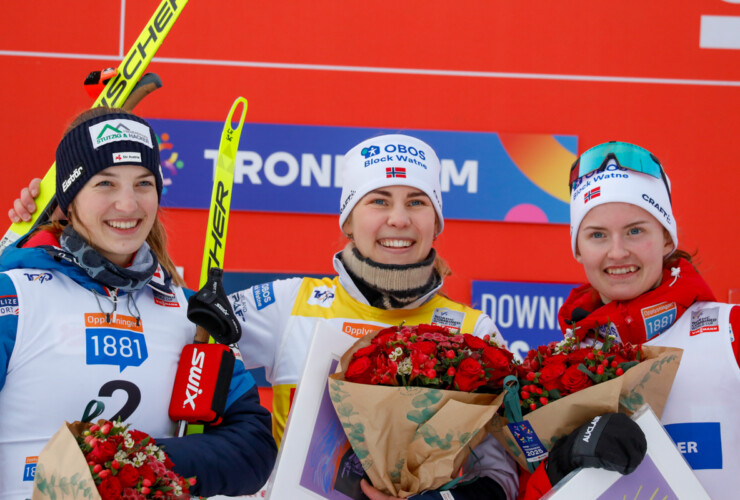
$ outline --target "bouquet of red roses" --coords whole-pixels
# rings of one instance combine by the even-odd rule
[[[642,348],[638,345],[616,343],[610,338],[599,347],[588,346],[584,347],[576,346],[573,337],[559,343],[554,342],[529,351],[525,359],[518,365],[516,370],[520,386],[520,404],[524,415],[560,398],[594,385],[602,383],[622,375],[645,358]]]
[[[469,453],[487,434],[484,429],[498,407],[504,378],[514,372],[513,355],[499,346],[489,337],[482,339],[444,327],[431,325],[389,327],[363,337],[342,357],[340,373],[329,376],[329,390],[336,412],[351,445],[375,487],[394,496],[407,497],[425,490],[436,489],[456,478]]]
[[[163,451],[150,436],[123,423],[99,420],[97,424],[77,422],[63,425],[42,450],[35,474],[33,500],[49,497],[56,500],[67,496],[109,500],[131,500],[154,499],[171,500],[189,497],[189,487],[195,484],[195,478],[184,479],[171,470],[174,465]]]
[[[402,386],[413,386],[470,392],[501,393],[503,378],[514,372],[512,353],[500,347],[488,335],[482,339],[470,334],[461,334],[447,327],[421,324],[417,326],[401,326],[384,329],[369,339],[370,345],[355,350],[344,374],[346,380],[363,384]]]
[[[616,343],[611,335],[602,342],[596,342],[590,346],[581,345],[572,337],[530,350],[526,357],[516,368],[516,380],[506,379],[507,394],[503,403],[504,410],[494,417],[488,429],[508,450],[513,457],[525,468],[544,459],[556,441],[592,418],[603,413],[620,411],[630,415],[644,404],[649,404],[657,416],[661,415],[681,359],[682,349]]]

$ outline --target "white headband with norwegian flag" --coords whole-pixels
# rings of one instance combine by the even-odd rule
[[[570,212],[570,225],[572,252],[576,257],[576,245],[578,230],[586,214],[595,207],[606,203],[619,202],[635,205],[645,210],[662,224],[669,233],[673,242],[675,251],[678,245],[677,227],[673,214],[669,195],[663,180],[619,166],[612,160],[607,164],[606,169],[593,172],[584,176],[575,184],[571,193]]]
[[[340,203],[340,213],[339,224],[341,228],[357,202],[368,193],[378,188],[396,185],[411,186],[423,191],[431,200],[439,219],[439,233],[444,226],[440,180],[441,165],[436,153],[428,144],[411,136],[395,134],[374,137],[364,141],[352,148],[344,157],[342,176],[343,185]]]

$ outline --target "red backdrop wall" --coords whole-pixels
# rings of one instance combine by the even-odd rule
[[[249,99],[248,121],[266,123],[379,127],[389,128],[562,134],[578,136],[580,151],[605,140],[618,139],[642,144],[661,158],[672,180],[681,247],[698,252],[699,267],[720,300],[727,300],[730,288],[740,288],[738,202],[740,175],[737,147],[740,111],[740,50],[700,48],[701,16],[710,15],[740,16],[740,5],[719,0],[590,2],[582,1],[471,1],[425,0],[353,2],[334,0],[294,1],[191,0],[148,69],[161,75],[165,86],[136,108],[143,117],[223,121],[233,100],[241,94]],[[0,206],[7,207],[28,179],[44,174],[53,160],[55,147],[69,118],[92,104],[81,85],[89,71],[117,65],[159,3],[154,0],[45,2],[8,2],[0,19],[0,89],[5,100],[0,128],[3,180],[0,186]],[[437,247],[456,273],[446,286],[451,297],[468,302],[472,279],[571,282],[585,279],[570,253],[567,225],[448,221]],[[332,273],[330,255],[344,244],[335,216],[232,212],[226,262],[230,270]],[[207,215],[206,211],[170,209],[167,214],[171,252],[191,287],[197,285]]]

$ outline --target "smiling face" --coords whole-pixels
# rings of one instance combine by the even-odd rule
[[[576,260],[582,264],[589,282],[598,291],[604,304],[614,300],[624,301],[633,299],[658,285],[662,276],[663,260],[673,249],[673,243],[661,224],[652,216],[642,208],[628,203],[615,202],[600,205],[590,210],[581,223],[577,237]]]
[[[78,193],[69,212],[70,220],[75,230],[89,242],[102,255],[119,266],[125,266],[147,238],[156,218],[158,206],[158,197],[154,175],[146,168],[134,165],[122,165],[108,168],[93,176]]]
[[[437,226],[436,212],[429,198],[424,192],[412,187],[398,185],[379,188],[367,194],[356,204],[343,227],[345,234],[351,234],[358,251],[365,257],[382,264],[411,264],[423,261],[431,250]]]

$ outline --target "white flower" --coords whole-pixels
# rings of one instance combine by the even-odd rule
[[[398,364],[397,370],[399,374],[404,375],[409,375],[412,371],[413,366],[410,358],[406,358]]]
[[[124,463],[128,462],[127,457],[128,456],[126,452],[122,450],[118,450],[115,454],[114,458],[119,461],[119,462]]]
[[[181,496],[183,492],[182,491],[182,487],[178,484],[174,484],[173,487],[173,494],[177,497]]]
[[[389,354],[389,358],[391,361],[395,361],[397,358],[397,356],[394,351]]]
[[[396,347],[394,351],[396,357],[401,356],[403,353],[403,351],[401,347]]]
[[[146,463],[147,459],[147,457],[145,453],[141,452],[137,452],[137,454],[133,457],[132,462],[132,463],[135,467],[139,467],[145,463]]]

